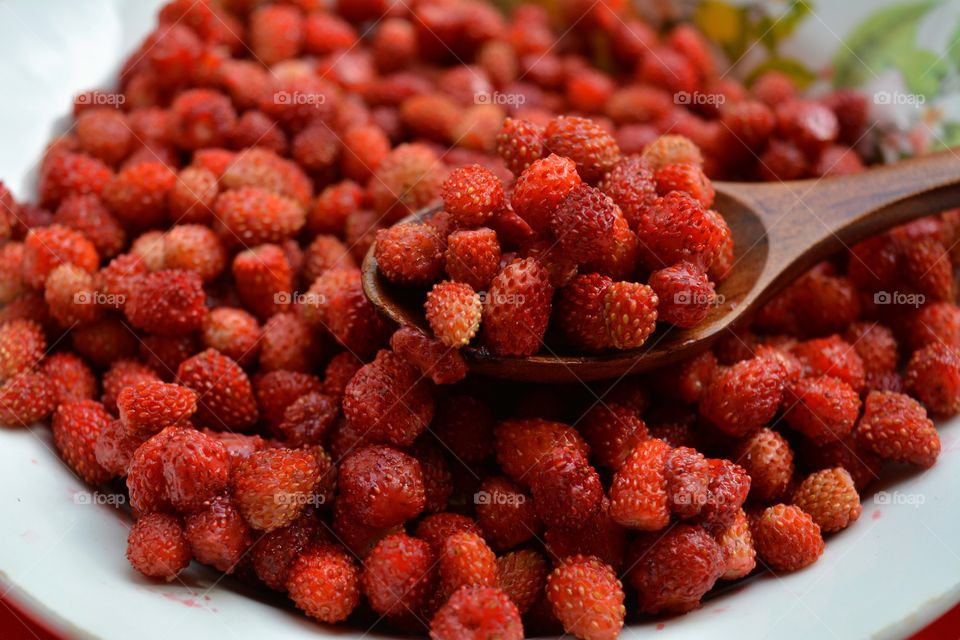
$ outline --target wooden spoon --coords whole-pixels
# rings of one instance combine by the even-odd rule
[[[685,359],[708,348],[714,341],[742,322],[786,285],[835,251],[852,245],[900,223],[960,206],[960,155],[948,151],[875,168],[856,175],[775,183],[714,182],[716,197],[714,208],[725,216],[735,239],[735,267],[717,289],[719,303],[700,324],[688,330],[662,325],[641,348],[597,354],[573,354],[547,344],[537,355],[521,358],[496,356],[483,347],[462,349],[472,371],[484,375],[517,380],[543,382],[607,379],[644,372]],[[422,310],[426,293],[392,285],[380,275],[372,246],[362,265],[364,291],[375,306],[397,323],[414,325],[430,333]],[[431,212],[434,208],[411,214],[404,222],[416,221]]]

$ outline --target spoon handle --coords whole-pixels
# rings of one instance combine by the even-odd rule
[[[723,183],[720,189],[753,210],[763,221],[769,243],[769,258],[758,283],[763,288],[792,280],[839,249],[846,248],[898,224],[960,206],[960,149],[945,151],[867,170],[858,174],[832,178],[761,184]]]

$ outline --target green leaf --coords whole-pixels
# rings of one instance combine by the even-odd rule
[[[897,63],[916,50],[915,39],[919,21],[930,9],[934,2],[928,0],[920,3],[907,3],[886,8],[872,15],[849,33],[844,39],[845,46],[841,46],[834,58],[834,86],[860,86],[884,69],[893,66],[899,67]]]

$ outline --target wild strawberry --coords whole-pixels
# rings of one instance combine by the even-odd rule
[[[727,435],[742,436],[758,429],[768,423],[774,416],[783,398],[786,381],[786,370],[780,361],[762,358],[755,358],[739,362],[728,369],[719,371],[705,390],[701,399],[700,413]]]
[[[940,302],[932,302],[906,314],[897,334],[910,350],[918,350],[930,344],[943,341],[950,346],[960,348],[960,309],[954,303]]]
[[[519,176],[534,162],[543,156],[543,127],[531,122],[518,119],[506,118],[497,137],[497,152],[515,176]]]
[[[73,350],[96,366],[107,367],[115,360],[133,357],[137,352],[137,340],[128,326],[117,318],[110,316],[106,316],[97,321],[76,327],[70,332]]]
[[[552,450],[558,447],[568,447],[578,451],[585,457],[589,454],[589,448],[576,430],[565,424],[535,418],[510,420],[498,424],[495,430],[495,439],[494,444],[497,461],[504,473],[516,482],[525,486],[530,484],[534,471]]]
[[[794,467],[794,454],[787,440],[779,433],[767,428],[762,428],[740,441],[736,446],[730,458],[744,468],[751,477],[750,497],[762,503],[769,503],[784,497],[793,477]]]
[[[361,182],[367,181],[377,170],[390,151],[390,142],[385,131],[380,127],[374,124],[361,124],[351,127],[344,132],[342,137],[343,149],[341,156],[341,167],[344,174],[347,178]]]
[[[150,380],[124,387],[117,397],[117,406],[121,420],[130,434],[145,439],[157,433],[165,427],[184,423],[193,415],[197,406],[197,394],[190,389],[174,384],[168,384],[157,381]]]
[[[320,336],[295,313],[283,312],[271,316],[263,326],[260,336],[260,348],[259,363],[263,372],[281,369],[291,371],[307,371],[313,368],[315,362],[321,358],[325,345]]]
[[[361,368],[346,388],[343,403],[344,414],[351,422],[364,430],[374,440],[389,442],[401,446],[409,445],[427,426],[433,417],[434,408],[433,391],[429,382],[425,381],[417,370],[395,354],[388,351],[381,351],[373,362]]]
[[[134,360],[120,360],[113,362],[104,374],[102,380],[103,391],[102,402],[108,410],[115,412],[117,408],[117,399],[121,391],[128,386],[132,386],[142,381],[159,381],[159,378],[154,370]]]
[[[311,125],[301,130],[294,135],[291,142],[291,156],[302,168],[313,173],[328,172],[336,161],[340,151],[340,142],[336,134],[324,123]]]
[[[588,119],[572,116],[555,118],[549,122],[544,131],[544,146],[549,152],[574,160],[581,178],[590,183],[595,183],[620,159],[620,151],[614,139],[607,132],[594,122]]]
[[[674,191],[658,198],[643,210],[638,222],[637,234],[644,260],[650,269],[661,269],[685,260],[707,267],[717,254],[724,236],[721,221],[709,215],[699,202],[683,192]]]
[[[305,224],[305,212],[301,205],[294,200],[258,187],[245,187],[226,191],[217,198],[214,207],[215,215],[220,224],[221,237],[228,246],[242,246],[249,248],[265,243],[278,243],[294,236]]]
[[[596,404],[581,418],[578,428],[589,445],[592,455],[599,464],[615,471],[619,468],[638,444],[648,438],[646,425],[636,412],[627,406],[616,403],[607,404]]]
[[[708,491],[711,478],[709,461],[696,450],[686,447],[679,447],[670,451],[665,458],[664,472],[669,500],[672,511],[682,519],[691,519],[698,515],[709,497]]]
[[[374,355],[388,335],[386,324],[363,293],[359,269],[342,268],[325,272],[312,284],[307,294],[304,316],[309,323],[326,329],[346,348],[359,356]]]
[[[246,364],[256,360],[259,353],[261,329],[255,317],[242,309],[230,307],[218,307],[211,310],[204,319],[201,334],[203,346],[215,349],[242,364]]]
[[[892,331],[881,323],[857,322],[848,326],[844,335],[844,339],[853,346],[863,363],[864,368],[867,373],[873,373],[890,371],[896,368],[898,359],[898,345]]]
[[[56,390],[48,377],[40,372],[25,371],[5,381],[0,387],[0,425],[11,427],[28,427],[34,423],[46,419],[57,407]]]
[[[484,336],[487,344],[494,353],[501,355],[523,356],[530,355],[539,350],[550,317],[552,290],[546,270],[536,259],[527,258],[508,265],[495,277],[490,287],[483,314]]]
[[[552,318],[567,341],[576,348],[592,351],[598,351],[612,346],[604,318],[604,300],[607,289],[613,282],[610,278],[597,274],[582,274],[577,276],[568,284],[559,290],[556,302],[556,310]]]
[[[365,559],[361,582],[362,589],[373,609],[380,615],[391,616],[403,615],[418,612],[432,592],[436,576],[434,555],[428,542],[400,533],[390,535],[381,540]]]
[[[304,552],[291,562],[288,572],[287,590],[295,605],[309,616],[323,622],[333,623],[346,619],[359,603],[360,593],[359,582],[360,572],[348,554],[333,545],[322,544]]]
[[[101,484],[110,478],[111,474],[98,463],[95,453],[96,442],[101,431],[107,427],[111,418],[101,403],[91,400],[81,400],[60,405],[54,414],[51,424],[55,444],[60,455],[79,477],[93,485]]]
[[[232,266],[232,271],[240,299],[248,309],[263,320],[286,308],[290,301],[293,284],[293,272],[286,256],[281,247],[273,244],[266,244],[239,253],[235,256]]]
[[[923,409],[915,400],[903,394],[890,392],[871,392],[866,398],[864,411],[856,427],[854,434],[858,445],[877,454],[882,458],[929,467],[935,463],[941,448],[939,435]]]
[[[252,544],[252,532],[242,517],[233,501],[228,496],[217,496],[204,505],[200,510],[185,517],[185,533],[193,557],[197,560],[227,574],[233,573]]]
[[[687,524],[679,524],[660,534],[652,533],[638,539],[632,551],[638,559],[626,578],[639,594],[639,611],[646,613],[683,613],[699,607],[701,598],[714,584],[724,570],[724,559],[720,546],[704,528]]]
[[[636,348],[643,344],[656,327],[658,300],[656,293],[649,286],[628,282],[617,282],[609,285],[605,291],[603,301],[603,316],[609,338],[614,347],[622,349]]]
[[[317,377],[306,373],[276,370],[254,378],[256,398],[260,413],[265,423],[272,428],[277,427],[283,420],[287,408],[302,396],[312,393],[321,393],[323,389],[323,384]]]
[[[53,223],[78,231],[91,241],[100,257],[111,258],[118,254],[125,247],[127,240],[126,234],[116,219],[97,196],[88,194],[72,196],[64,199],[54,214]]]
[[[392,351],[415,367],[435,384],[439,385],[456,383],[467,376],[467,365],[457,349],[450,348],[439,340],[430,337],[418,329],[410,326],[404,326],[397,330],[391,338],[390,343]],[[349,380],[344,380],[342,384],[336,383],[341,396]],[[351,366],[350,370],[354,373],[358,370],[358,366]],[[335,383],[328,374],[326,382]]]
[[[99,265],[99,258],[95,246],[84,236],[78,232],[58,224],[30,230],[24,242],[21,270],[22,279],[27,285],[36,289],[42,289],[50,273],[58,266],[65,263],[73,265],[89,273],[95,272]]]
[[[529,540],[538,534],[542,526],[531,498],[522,489],[506,478],[493,476],[483,479],[475,496],[477,520],[483,532],[484,537],[494,550],[502,551],[513,548]]]
[[[643,152],[643,158],[648,161],[654,170],[670,164],[691,164],[699,166],[703,166],[703,156],[699,148],[689,139],[681,135],[663,135],[648,145]]]
[[[375,211],[386,217],[385,222],[391,223],[425,206],[439,197],[444,175],[439,158],[431,148],[421,143],[408,143],[394,148],[383,160],[370,181],[370,195]]]
[[[554,562],[576,554],[595,556],[615,569],[620,568],[623,562],[626,543],[626,530],[610,517],[610,501],[604,498],[594,515],[570,528],[549,527],[544,534],[546,549]]]
[[[92,322],[100,317],[103,310],[94,297],[95,280],[91,274],[71,264],[61,264],[49,273],[45,285],[44,298],[49,308],[50,316],[61,326],[67,328]]]
[[[319,468],[313,456],[305,451],[279,448],[254,452],[238,466],[232,475],[231,482],[236,503],[245,520],[255,529],[268,532],[291,524],[300,514],[313,494],[319,480]]]
[[[137,520],[131,528],[128,538],[126,555],[132,566],[147,577],[164,579],[168,581],[173,580],[179,572],[190,564],[191,554],[182,526],[176,517],[160,513],[147,515]]]
[[[939,342],[935,342],[915,352],[908,363],[905,380],[907,389],[926,406],[933,415],[943,417],[951,416],[960,411],[960,353],[954,348]]]
[[[416,516],[423,510],[425,498],[422,472],[419,463],[415,458],[390,447],[377,445],[361,448],[348,455],[339,466],[339,481],[340,499],[362,523],[372,527],[392,527]]]
[[[294,162],[281,157],[270,150],[259,148],[253,148],[238,152],[232,161],[225,163],[220,180],[223,190],[243,190],[246,186],[271,192],[286,199],[281,202],[285,211],[292,212],[292,208],[288,206],[286,200],[293,200],[302,207],[307,207],[312,196],[312,182],[303,170]],[[273,94],[269,95],[269,105],[284,108],[292,102],[273,101]],[[318,110],[315,105],[306,105],[311,112],[310,117],[314,117]],[[194,163],[197,164],[199,152],[194,155]],[[218,174],[213,168],[208,167],[213,173]],[[261,193],[257,199],[264,198]],[[243,204],[242,198],[239,204]]]
[[[637,67],[637,76],[643,83],[652,84],[665,90],[675,94],[682,92],[692,92],[696,90],[698,82],[698,71],[687,57],[671,48],[664,46],[657,46],[641,58]]]
[[[448,144],[454,141],[453,134],[453,128],[462,115],[463,109],[447,95],[440,93],[433,92],[412,95],[404,99],[400,105],[399,113],[400,119],[405,128],[417,137],[443,144]]]
[[[379,269],[388,280],[399,284],[425,286],[437,281],[443,272],[443,241],[432,227],[426,224],[408,223],[394,226],[377,232],[375,255]]]
[[[445,258],[445,270],[451,280],[467,284],[477,291],[486,290],[499,270],[501,248],[495,231],[485,227],[477,229],[458,230],[448,236]]]
[[[803,379],[786,387],[784,398],[786,423],[815,442],[820,443],[843,439],[852,431],[860,410],[860,395],[844,382],[829,376],[820,376]]]
[[[35,321],[23,319],[17,319],[0,325],[0,381],[7,380],[15,377],[36,367],[44,356],[47,349],[47,342],[42,328]]]
[[[661,529],[669,523],[670,513],[665,471],[666,457],[671,447],[660,440],[648,440],[639,444],[627,458],[616,472],[609,490],[611,516],[618,523],[629,528],[653,531]]]
[[[475,164],[453,170],[443,184],[442,194],[445,208],[459,225],[470,227],[485,224],[503,204],[504,200],[503,186],[499,178],[489,170],[479,165]]]
[[[255,424],[258,416],[257,405],[250,382],[246,374],[235,361],[213,349],[208,349],[183,361],[178,367],[177,379],[180,384],[195,391],[198,395],[197,421],[215,429],[245,431]]]
[[[143,439],[128,434],[126,428],[120,420],[111,420],[99,433],[94,449],[95,456],[98,463],[113,476],[125,477],[130,462],[137,448],[143,443]]]
[[[257,575],[268,587],[285,592],[289,568],[292,562],[316,541],[323,538],[320,523],[313,512],[308,510],[290,525],[264,534],[258,539],[251,551],[251,558]]]
[[[147,365],[159,373],[164,380],[172,380],[178,367],[183,361],[199,352],[200,348],[194,333],[173,336],[167,335],[146,335],[141,338],[140,345],[140,359]]]
[[[302,396],[288,406],[284,414],[284,420],[279,424],[278,429],[283,435],[287,444],[292,447],[299,447],[324,442],[324,437],[339,415],[339,408],[332,397],[316,393],[309,393]]]
[[[206,297],[199,275],[195,272],[172,269],[144,275],[133,289],[131,298],[124,307],[125,313],[133,326],[149,332],[164,335],[173,335],[189,333],[200,329],[206,313],[205,301]]]
[[[425,499],[424,506],[424,511],[434,513],[442,511],[447,507],[454,489],[452,473],[443,450],[435,440],[429,439],[420,439],[409,448],[409,452],[419,462],[423,478]]]
[[[738,512],[748,496],[751,484],[751,479],[744,468],[728,460],[721,459],[708,459],[710,471],[710,479],[706,498],[700,511],[700,520],[706,525],[714,528],[729,526],[734,520]]]
[[[723,580],[734,580],[744,577],[753,571],[756,565],[756,553],[748,520],[744,512],[740,509],[733,523],[716,535],[717,542],[720,546],[723,558],[723,572],[719,577]]]
[[[791,100],[778,104],[775,108],[778,130],[781,135],[794,143],[802,149],[811,154],[821,151],[836,139],[839,133],[839,124],[835,115],[829,108],[816,102],[804,100]]]
[[[619,207],[607,196],[597,189],[588,185],[582,184],[571,190],[549,215],[549,227],[557,241],[561,250],[575,261],[582,263],[596,260],[613,251],[612,234],[617,219],[623,217]]]
[[[777,572],[787,572],[799,570],[815,562],[823,552],[824,544],[819,527],[810,515],[797,506],[778,504],[764,510],[751,525],[751,531],[758,556],[763,563]]]
[[[40,370],[49,378],[54,390],[56,405],[75,401],[96,399],[98,385],[97,379],[89,366],[79,357],[71,353],[64,352],[53,354],[43,360]]]
[[[217,235],[206,226],[198,225],[176,225],[168,230],[164,242],[164,268],[169,269],[180,269],[196,272],[204,282],[211,282],[219,276],[226,266],[226,253]]]
[[[481,299],[468,284],[453,282],[442,282],[435,285],[428,294],[425,306],[427,319],[434,334],[447,346],[457,348],[467,345],[479,329],[482,307]]]
[[[825,469],[809,475],[800,485],[794,493],[792,503],[811,516],[824,533],[837,531],[845,528],[860,516],[862,509],[859,496],[852,478],[848,472],[840,466],[830,469]]]
[[[804,375],[818,375],[834,377],[846,383],[856,391],[863,389],[865,375],[863,362],[853,347],[835,335],[829,337],[811,340],[800,343],[791,350],[800,360],[804,368]]]
[[[518,176],[510,200],[513,208],[517,215],[530,225],[535,232],[541,232],[546,229],[551,214],[565,197],[582,182],[573,160],[553,154],[534,162]]]
[[[528,549],[525,549],[505,554],[497,559],[498,579],[499,588],[513,601],[521,615],[527,612],[542,594],[545,588],[547,576],[550,570],[546,558],[539,552]]]
[[[176,181],[176,174],[162,162],[148,161],[125,167],[112,177],[103,190],[103,200],[115,216],[124,223],[137,228],[151,227],[163,223],[167,216],[167,198]]]
[[[653,203],[657,196],[656,184],[652,168],[648,161],[642,157],[634,155],[624,157],[609,171],[601,182],[599,188],[613,200],[620,208],[631,228],[635,227],[640,219],[642,211]]]
[[[688,262],[683,262],[654,272],[650,277],[648,283],[657,295],[659,301],[657,318],[680,327],[689,328],[699,323],[710,311],[716,298],[713,285],[703,271],[695,265]]]
[[[594,557],[576,555],[565,558],[547,578],[546,593],[555,614],[561,621],[566,632],[588,640],[603,640],[616,638],[622,629],[626,612],[624,605],[624,594],[620,582],[610,567]]]
[[[45,207],[55,209],[64,198],[73,195],[82,195],[91,194],[100,196],[113,175],[109,167],[99,160],[84,154],[63,151],[46,156],[40,168],[38,191],[40,204]]]
[[[15,299],[25,291],[25,284],[21,277],[22,262],[24,250],[24,243],[11,241],[0,247],[0,303],[7,304]],[[499,266],[499,246],[497,246],[497,262]]]
[[[497,565],[495,555],[479,535],[468,532],[459,532],[451,535],[445,539],[439,558],[441,589],[444,594],[452,594],[464,586],[484,586],[491,587],[497,585]]]
[[[219,189],[217,176],[205,168],[194,166],[190,166],[180,171],[174,184],[168,194],[168,209],[169,219],[176,224],[202,224],[207,223],[213,218],[213,208]]]
[[[655,176],[658,194],[662,196],[672,191],[681,191],[687,193],[698,201],[706,208],[712,207],[714,199],[714,191],[711,181],[704,173],[700,166],[693,164],[667,164],[656,169]]]
[[[434,616],[430,624],[430,639],[435,640],[454,640],[466,638],[500,638],[504,640],[519,640],[524,637],[523,627],[517,607],[503,591],[492,586],[464,586],[453,594]]]
[[[604,495],[598,474],[582,454],[570,448],[558,447],[542,458],[531,476],[531,488],[537,513],[548,527],[567,528],[574,527],[594,515],[599,508]]]
[[[304,252],[303,263],[303,281],[311,283],[328,270],[342,267],[353,268],[357,266],[348,247],[336,237],[332,235],[321,234],[316,236]]]
[[[130,247],[129,253],[142,261],[144,266],[144,270],[151,272],[163,269],[165,234],[160,231],[147,231],[136,238],[133,242]]]

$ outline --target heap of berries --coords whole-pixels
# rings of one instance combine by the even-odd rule
[[[637,346],[660,320],[681,326],[695,325],[702,310],[676,304],[680,297],[706,299],[731,266],[733,248],[707,177],[798,177],[860,170],[862,161],[846,149],[862,135],[865,100],[847,91],[809,102],[780,74],[764,74],[750,89],[719,75],[700,35],[685,25],[660,36],[616,2],[565,2],[561,33],[538,6],[519,6],[508,18],[478,0],[356,1],[171,0],[160,12],[158,27],[124,67],[118,93],[91,92],[76,99],[74,128],[51,143],[42,161],[36,204],[0,191],[0,426],[22,430],[47,421],[63,462],[85,483],[126,490],[133,520],[125,552],[132,566],[149,578],[174,581],[192,561],[283,594],[312,619],[455,640],[569,634],[588,640],[614,639],[627,620],[694,610],[716,585],[762,570],[789,573],[817,561],[827,538],[858,520],[862,496],[887,462],[929,468],[941,450],[935,423],[960,411],[960,309],[954,303],[960,211],[946,212],[875,236],[805,274],[759,312],[753,327],[721,340],[714,349],[649,377],[591,386],[508,385],[469,376],[459,348],[479,338],[498,354],[533,354],[551,325],[570,344],[589,351]],[[402,286],[432,287],[425,307],[435,334],[388,324],[364,297],[358,264],[374,241],[383,273]],[[587,48],[601,36],[609,43],[610,73],[591,67]],[[445,208],[415,224],[388,225],[441,200]],[[674,101],[671,93],[705,91],[725,100]]]
[[[721,215],[712,209],[713,189],[703,170],[702,151],[684,136],[666,135],[649,143],[642,153],[622,157],[614,137],[591,119],[560,115],[541,128],[531,122],[507,118],[497,138],[499,156],[519,174],[509,189],[492,170],[477,163],[452,170],[441,187],[443,210],[431,213],[421,222],[402,223],[378,232],[374,252],[380,272],[388,280],[401,286],[432,287],[426,295],[426,319],[435,337],[448,347],[462,348],[476,337],[496,355],[527,356],[539,351],[551,326],[565,344],[578,352],[637,348],[652,334],[658,320],[688,329],[704,319],[716,302],[715,286],[731,268],[734,247],[730,230]]]

